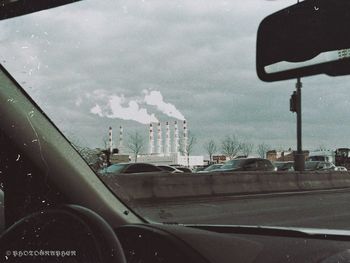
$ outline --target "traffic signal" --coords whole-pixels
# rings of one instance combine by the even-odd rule
[[[290,111],[293,112],[297,112],[298,105],[296,104],[298,104],[297,100],[297,96],[298,96],[296,91],[295,90],[291,96],[290,101]]]

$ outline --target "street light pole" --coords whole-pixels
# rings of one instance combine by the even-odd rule
[[[297,79],[296,88],[296,104],[297,124],[297,152],[295,155],[295,170],[298,171],[304,171],[305,165],[305,158],[302,149],[302,107],[301,92],[302,84],[300,78]]]

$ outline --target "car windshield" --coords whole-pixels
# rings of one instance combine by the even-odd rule
[[[313,161],[325,161],[325,156],[312,156],[308,158],[310,159],[308,160]]]
[[[167,171],[172,171],[177,170],[175,168],[168,166],[157,166],[160,168]]]
[[[109,173],[118,173],[122,171],[127,165],[128,167],[128,164],[115,164],[111,165],[104,169],[104,172]]]
[[[320,172],[320,180],[307,173],[297,177],[294,171],[279,172],[262,170],[260,162],[249,167],[249,172],[231,172],[189,173],[197,168],[219,163],[225,163],[215,169],[230,169],[240,167],[243,158],[267,159],[271,161],[292,161],[296,150],[296,116],[290,109],[290,96],[295,90],[296,80],[267,83],[258,79],[256,71],[256,41],[259,24],[268,15],[297,2],[296,0],[273,1],[263,0],[236,1],[218,0],[183,0],[171,1],[149,0],[87,0],[23,16],[0,21],[1,63],[67,138],[106,186],[105,191],[110,191],[133,211],[147,221],[166,223],[223,224],[316,227],[350,229],[350,221],[343,218],[348,196],[342,192],[328,193],[323,187],[345,188],[347,180],[331,181],[331,172]],[[303,79],[303,149],[306,157],[313,151],[328,150],[333,154],[336,149],[349,147],[350,114],[346,111],[350,107],[349,76],[333,77],[318,75]],[[155,172],[144,164],[164,165],[191,168],[184,173]],[[138,163],[127,174],[113,175],[131,163]],[[350,161],[345,158],[334,160],[337,166],[349,167]],[[318,163],[308,162],[305,168],[314,169]],[[314,194],[298,194],[310,190]],[[100,170],[109,172],[102,176]]]
[[[211,171],[217,169],[219,169],[223,166],[219,164],[214,164],[212,165],[211,165],[205,168],[203,171]]]
[[[226,169],[239,168],[241,166],[242,162],[242,160],[229,160],[231,161],[227,161],[224,165],[222,165],[220,169]]]

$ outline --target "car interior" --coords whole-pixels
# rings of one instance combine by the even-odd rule
[[[234,225],[213,225],[166,223],[149,222],[136,213],[116,195],[112,193],[83,159],[70,142],[26,92],[4,66],[0,66],[0,190],[0,252],[1,262],[95,262],[125,263],[186,262],[190,263],[261,262],[350,262],[350,231],[335,230]],[[6,9],[0,9],[1,18],[5,19],[70,3],[76,1],[31,1],[19,0],[2,2]],[[268,77],[260,70],[261,76],[271,81],[274,75]],[[275,78],[286,78],[289,72],[285,72]],[[303,4],[291,8],[306,8]],[[292,70],[290,78],[294,77],[296,71]],[[263,67],[268,65],[259,60]],[[310,71],[303,69],[308,75]],[[263,31],[259,30],[260,38]],[[311,0],[304,2],[315,2]]]

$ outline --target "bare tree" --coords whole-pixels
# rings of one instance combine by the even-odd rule
[[[180,146],[180,152],[187,157],[187,164],[188,168],[190,166],[189,162],[190,156],[193,151],[195,145],[197,141],[196,137],[191,133],[189,133],[188,136],[187,144],[185,145],[183,145],[183,142]]]
[[[135,164],[137,161],[137,156],[140,154],[144,147],[144,140],[141,135],[137,132],[133,133],[135,134],[129,134],[129,137],[127,145],[128,149],[130,149],[134,156]]]
[[[262,143],[257,146],[257,151],[258,155],[262,158],[266,158],[266,154],[268,150],[269,151],[271,148],[270,146],[264,143]]]
[[[239,146],[241,146],[239,141],[235,135],[231,136],[226,136],[224,140],[223,140],[221,144],[222,152],[225,156],[232,160],[238,153],[241,147]]]
[[[209,161],[212,162],[212,158],[213,156],[217,151],[217,146],[214,140],[210,140],[210,141],[204,144],[204,147],[209,156]]]
[[[241,151],[243,155],[248,157],[253,151],[254,147],[254,144],[253,143],[245,142],[243,143],[241,143]]]
[[[96,149],[92,149],[83,145],[87,143],[83,143],[81,139],[80,140],[77,136],[70,134],[69,135],[70,143],[77,151],[82,157],[89,165],[91,167],[96,171],[100,169],[103,165],[103,162],[101,158],[102,153],[100,150]]]

